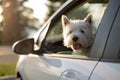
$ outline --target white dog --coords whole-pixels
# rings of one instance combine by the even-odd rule
[[[88,14],[86,18],[83,20],[70,20],[64,15],[63,14],[61,20],[62,18],[63,33],[64,43],[64,47],[65,46],[72,49],[74,51],[87,51],[88,47],[89,49],[91,45],[93,40],[92,27],[92,14]]]

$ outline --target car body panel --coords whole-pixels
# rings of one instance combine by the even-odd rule
[[[62,80],[88,80],[89,77],[92,71],[96,65],[98,61],[94,60],[84,60],[76,59],[62,58],[58,58],[47,56],[41,56],[30,54],[25,58],[27,59],[24,59],[24,63],[20,64],[23,66],[17,68],[20,70],[20,68],[21,68],[25,69],[21,72],[25,74],[23,80],[40,80],[38,79],[45,80],[47,79],[52,80],[59,80],[57,79]],[[73,75],[74,73],[74,76],[71,77],[71,75]]]
[[[93,72],[92,76],[91,76],[90,80],[119,80],[120,78],[120,63],[118,62],[119,63],[113,62],[99,62],[97,66]]]

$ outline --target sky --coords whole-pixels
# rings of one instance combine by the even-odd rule
[[[42,24],[43,22],[43,20],[47,11],[47,6],[46,8],[45,3],[48,1],[46,0],[28,0],[28,2],[25,2],[24,5],[33,9],[34,13],[33,12],[33,16],[37,17]]]

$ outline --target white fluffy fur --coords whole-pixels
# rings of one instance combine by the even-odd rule
[[[75,49],[74,49],[73,44],[80,44],[79,48],[80,47],[79,51],[80,50],[85,50],[91,46],[93,40],[92,27],[92,15],[90,14],[83,20],[70,20],[64,15],[63,14],[61,20],[62,18],[63,33],[64,42],[64,46],[68,47],[74,50],[75,51],[77,50]],[[76,37],[78,38],[77,41],[74,41],[73,38]]]

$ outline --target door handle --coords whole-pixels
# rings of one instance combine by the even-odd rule
[[[59,79],[60,80],[87,80],[87,77],[81,73],[78,72],[74,70],[67,70],[63,72],[62,73]]]

